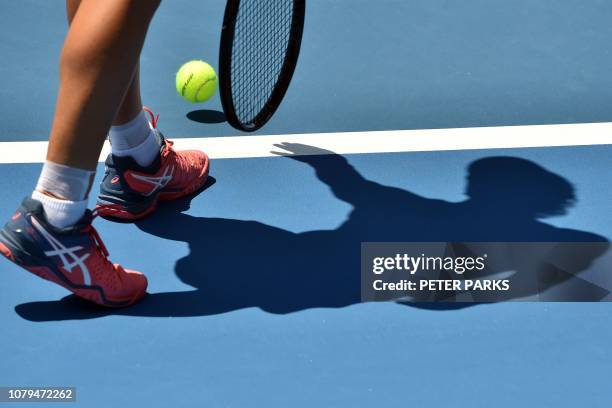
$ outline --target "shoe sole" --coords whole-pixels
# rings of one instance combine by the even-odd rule
[[[104,213],[104,205],[96,205],[96,209],[101,209],[101,217],[111,221],[137,221],[145,218],[155,212],[160,201],[171,201],[188,196],[203,187],[208,180],[210,167],[208,157],[207,159],[206,166],[203,173],[200,177],[199,181],[195,184],[191,185],[182,191],[169,193],[160,192],[149,208],[139,213],[132,213],[126,210],[113,210],[112,213]]]
[[[45,280],[52,282],[65,288],[79,297],[105,307],[112,308],[122,308],[130,306],[136,303],[144,297],[146,293],[146,289],[138,293],[134,296],[128,299],[114,299],[107,297],[101,287],[90,287],[82,285],[74,285],[65,278],[61,279],[53,269],[45,266],[34,266],[22,264],[14,255],[10,248],[0,241],[0,253],[9,260],[18,266],[35,275]]]

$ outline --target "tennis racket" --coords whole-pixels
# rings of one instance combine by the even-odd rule
[[[270,120],[282,102],[291,82],[299,57],[305,18],[305,0],[228,0],[226,7],[221,39],[219,69],[220,93],[223,108],[229,124],[240,130],[251,132],[258,130]]]

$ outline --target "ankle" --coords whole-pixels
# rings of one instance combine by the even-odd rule
[[[111,143],[112,149],[112,155],[119,157],[132,157],[141,167],[146,167],[152,164],[159,155],[161,147],[159,139],[154,130],[150,129],[148,135],[141,144],[127,149],[120,149]]]
[[[121,125],[113,125],[109,132],[109,138],[113,152],[118,151],[122,151],[132,149],[142,144],[149,137],[152,127],[147,118],[144,110],[141,110],[139,114],[131,120]]]
[[[72,201],[54,197],[46,192],[35,190],[32,194],[33,199],[41,203],[48,223],[57,228],[64,229],[72,226],[78,223],[83,217],[87,209],[88,203],[87,199],[79,201]]]
[[[95,172],[81,169],[46,161],[44,165],[37,183],[35,190],[47,196],[61,200],[74,201],[82,201],[87,198],[92,185]]]

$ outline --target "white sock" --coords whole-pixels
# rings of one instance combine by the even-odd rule
[[[43,166],[36,188],[32,195],[32,198],[42,203],[44,211],[50,224],[58,228],[65,228],[74,225],[82,218],[86,211],[88,202],[87,198],[92,184],[95,172],[58,164],[52,162],[46,161]]]
[[[43,166],[36,188],[38,191],[51,193],[53,196],[70,201],[81,201],[87,198],[94,178],[95,172],[67,166],[47,161],[46,161]]]
[[[147,166],[151,164],[159,154],[160,148],[158,139],[151,125],[147,119],[144,110],[138,116],[129,122],[123,125],[111,127],[109,134],[113,155],[124,157],[131,156],[141,166]]]
[[[80,201],[71,201],[54,198],[35,190],[32,195],[32,198],[42,203],[47,220],[52,226],[62,229],[75,225],[85,214],[88,204],[88,200],[87,199]]]

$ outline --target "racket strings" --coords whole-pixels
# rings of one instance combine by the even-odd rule
[[[231,76],[234,104],[238,118],[243,123],[252,123],[265,107],[270,99],[282,72],[292,33],[294,6],[294,0],[243,0],[240,4],[236,24],[232,56],[232,65]]]

